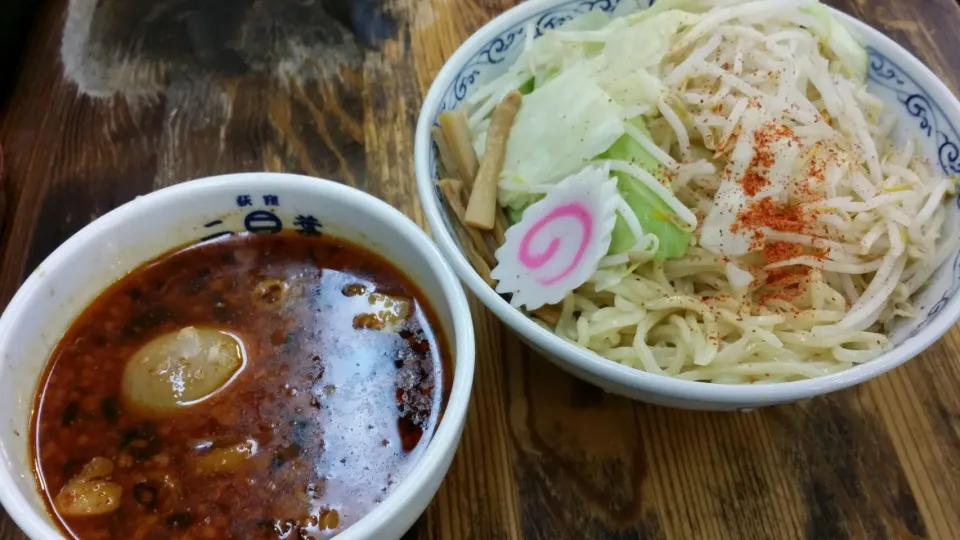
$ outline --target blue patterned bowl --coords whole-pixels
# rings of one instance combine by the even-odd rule
[[[453,232],[438,189],[437,155],[430,134],[440,112],[457,108],[474,90],[504,72],[520,54],[529,27],[536,37],[580,14],[598,9],[618,16],[645,8],[653,0],[531,0],[497,17],[467,40],[447,62],[433,83],[424,103],[416,134],[415,165],[419,192],[426,216],[442,252],[473,293],[526,342],[568,372],[612,392],[643,401],[674,407],[713,410],[738,410],[793,401],[839,390],[869,380],[906,362],[936,341],[960,319],[960,255],[954,253],[919,294],[919,317],[903,321],[890,337],[894,347],[881,357],[838,374],[807,381],[751,386],[735,386],[674,380],[623,366],[559,339],[527,318],[487,286],[467,261]],[[960,175],[960,104],[944,84],[920,61],[884,35],[856,19],[835,11],[869,45],[869,90],[885,102],[888,109],[900,115],[894,136],[901,144],[911,137],[921,142],[925,157],[947,175]],[[945,226],[952,234],[960,234],[960,214],[952,215]]]

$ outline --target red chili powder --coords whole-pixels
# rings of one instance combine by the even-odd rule
[[[782,300],[791,302],[799,296],[803,290],[803,285],[808,279],[811,268],[804,266],[794,266],[781,268],[768,271],[764,283],[764,287],[768,292],[760,297],[758,300],[761,305],[773,300]]]
[[[820,258],[827,257],[827,250],[811,250],[801,245],[788,242],[777,242],[765,243],[764,235],[760,229],[767,228],[786,233],[804,233],[814,217],[811,212],[804,213],[798,206],[773,201],[769,196],[753,202],[746,210],[738,214],[738,222],[733,225],[732,230],[736,232],[741,229],[752,230],[750,251],[763,250],[765,263],[770,264],[802,256],[808,251],[810,255]],[[764,283],[770,293],[761,298],[761,303],[772,298],[791,300],[803,291],[801,286],[806,280],[811,268],[805,266],[792,266],[768,271]]]
[[[771,149],[773,141],[764,131],[762,128],[754,133],[755,153],[749,168],[764,168],[768,169],[774,165],[775,161],[775,155]]]
[[[767,244],[764,249],[764,259],[767,265],[802,256],[803,252],[803,246],[797,244],[786,242],[773,242]]]
[[[825,164],[821,161],[816,158],[812,159],[807,172],[808,179],[813,179],[818,182],[821,182],[825,180]]]
[[[739,182],[747,195],[753,197],[770,184],[769,169],[776,163],[776,156],[773,147],[774,143],[785,141],[789,144],[799,143],[799,139],[790,127],[777,123],[769,123],[754,131],[754,156],[745,173]]]
[[[794,267],[788,267],[769,271],[768,275],[765,281],[766,285],[787,290],[798,288],[807,278],[810,268],[806,266],[796,266]]]
[[[697,224],[693,233],[693,237],[698,238],[700,237],[704,220],[705,220],[706,214],[702,211],[698,209],[694,211],[694,216],[695,214],[697,220]]]
[[[808,181],[804,180],[795,184],[793,191],[794,196],[803,200],[812,202],[824,198],[812,189]]]
[[[732,232],[747,231],[751,241],[750,251],[763,250],[765,264],[777,263],[806,255],[822,259],[828,255],[828,250],[819,250],[788,242],[766,242],[762,229],[771,229],[782,233],[809,234],[817,222],[816,210],[803,210],[798,202],[778,202],[767,196],[753,201],[737,215],[737,221],[731,228]],[[777,162],[773,144],[799,144],[799,139],[790,127],[777,123],[770,123],[763,126],[754,133],[754,157],[739,182],[747,196],[754,197],[770,184],[769,169]],[[761,304],[777,299],[792,302],[804,291],[811,270],[808,266],[796,265],[763,272],[762,288],[765,293],[758,299]],[[808,170],[809,177],[796,184],[797,198],[804,202],[810,202],[821,198],[809,185],[810,180],[823,181],[825,165],[814,158]]]
[[[740,180],[740,185],[748,196],[755,196],[763,189],[770,184],[770,182],[767,176],[755,170],[748,169],[745,175]]]
[[[799,265],[775,269],[768,271],[764,283],[766,290],[771,291],[759,297],[759,303],[763,304],[775,299],[789,302],[797,298],[803,291],[803,286],[809,278],[811,267]],[[819,249],[805,248],[801,245],[784,242],[776,242],[767,245],[764,251],[765,260],[769,264],[805,255],[811,256],[819,260],[825,259],[829,253],[829,249]]]
[[[672,183],[676,178],[677,174],[675,172],[668,170],[665,166],[659,165],[657,169],[656,177],[660,179],[660,183],[666,187],[670,187]]]
[[[738,221],[732,228],[733,232],[743,229],[752,229],[769,228],[780,232],[791,233],[802,233],[806,230],[808,221],[815,217],[814,212],[804,213],[798,206],[774,201],[771,197],[764,197],[751,203],[748,208],[738,213]]]
[[[718,158],[728,150],[734,146],[742,133],[742,128],[740,124],[737,124],[730,137],[720,142],[716,149],[714,159]]]

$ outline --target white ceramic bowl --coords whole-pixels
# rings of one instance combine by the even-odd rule
[[[430,131],[441,111],[454,109],[477,88],[504,72],[520,53],[530,23],[536,37],[578,15],[595,9],[618,15],[644,8],[651,0],[530,0],[502,14],[470,37],[445,64],[433,83],[423,105],[416,134],[415,157],[416,175],[421,202],[438,245],[472,292],[522,339],[566,371],[611,392],[647,402],[681,408],[712,410],[738,410],[794,401],[846,388],[868,380],[905,363],[943,335],[960,317],[960,259],[953,253],[920,296],[921,313],[917,319],[905,322],[891,336],[894,347],[883,356],[842,373],[812,380],[766,385],[738,386],[682,381],[647,373],[621,365],[559,339],[527,318],[485,284],[463,256],[435,185],[437,178],[437,158]],[[927,159],[948,175],[960,174],[960,104],[941,81],[912,55],[873,28],[834,10],[867,43],[870,60],[869,87],[900,118],[894,135],[902,144],[909,137],[918,138]],[[952,213],[944,227],[948,234],[958,234],[960,215]]]
[[[0,323],[0,502],[25,533],[34,540],[50,540],[62,538],[45,507],[34,476],[29,442],[31,414],[39,377],[55,345],[76,316],[107,286],[148,259],[220,231],[243,231],[247,225],[272,228],[276,222],[265,213],[250,217],[250,211],[267,211],[291,228],[297,215],[313,215],[322,222],[323,232],[370,247],[402,269],[428,297],[455,352],[453,388],[442,420],[423,455],[383,503],[338,537],[345,539],[396,539],[409,529],[436,492],[452,460],[462,432],[472,385],[475,355],[473,327],[469,307],[458,279],[429,238],[410,220],[384,202],[362,192],[325,180],[284,174],[252,173],[216,177],[177,185],[137,199],[99,218],[65,242],[33,272],[7,307]],[[249,197],[251,206],[238,207],[238,197]]]

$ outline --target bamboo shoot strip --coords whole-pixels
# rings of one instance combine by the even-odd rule
[[[496,211],[494,227],[491,232],[497,248],[501,246],[506,242],[505,233],[509,227],[502,209],[497,208]]]
[[[531,314],[551,326],[555,326],[559,323],[561,312],[557,306],[547,305],[531,312]]]
[[[505,233],[509,225],[502,210],[498,209],[497,213],[498,217],[494,227],[491,231],[481,232],[486,241],[484,246],[494,246],[489,252],[493,254],[494,262],[490,264],[495,267],[495,251],[506,242]],[[460,191],[460,200],[464,218],[461,223],[471,231],[476,229],[467,226],[465,221],[466,209],[469,202],[470,196],[469,190],[464,185]]]
[[[490,231],[496,222],[498,180],[503,168],[509,135],[521,104],[521,94],[513,90],[499,103],[494,111],[487,134],[486,146],[478,174],[472,188],[466,216],[467,224],[478,229]]]
[[[463,227],[454,227],[456,233],[463,248],[463,253],[474,269],[487,285],[494,289],[498,283],[491,277],[491,270],[481,255],[477,252],[465,230]]]
[[[467,188],[471,190],[478,171],[479,163],[473,146],[469,128],[464,114],[459,111],[447,111],[440,114],[439,119],[440,126],[446,146],[449,151],[456,170]]]
[[[465,220],[465,210],[461,201],[463,186],[461,182],[457,180],[446,179],[439,182],[440,188],[446,198],[447,202],[460,224],[466,231],[470,238],[472,244],[478,253],[488,265],[495,266],[497,262],[493,254],[487,245],[480,231],[476,229],[468,227]]]
[[[439,183],[440,187],[451,213],[455,215],[458,222],[452,227],[459,240],[463,253],[479,276],[491,287],[495,287],[496,283],[491,276],[491,268],[478,251],[474,243],[474,239],[468,234],[469,228],[464,225],[456,210],[463,207],[461,200],[462,194],[462,186],[460,182],[447,180]]]
[[[441,177],[463,178],[457,169],[442,131],[440,128],[435,126],[432,130],[434,141],[437,147],[441,171]]]

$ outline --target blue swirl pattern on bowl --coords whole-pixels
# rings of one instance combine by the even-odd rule
[[[949,121],[940,105],[928,95],[911,76],[889,59],[874,49],[868,48],[870,60],[869,78],[872,91],[878,86],[893,91],[908,113],[919,120],[920,133],[928,138],[933,138],[937,146],[937,154],[938,164],[945,175],[950,176],[960,174],[960,136],[955,128]]]
[[[872,48],[867,48],[870,59],[869,74],[870,89],[875,92],[885,90],[893,93],[898,102],[902,104],[905,112],[917,120],[918,135],[936,146],[937,164],[945,176],[953,176],[960,173],[960,135],[955,127],[948,119],[941,106],[904,70],[884,55]],[[907,337],[913,337],[925,328],[960,290],[960,254],[952,266],[953,275],[949,287],[941,296],[925,313],[923,320],[912,329]],[[956,203],[960,206],[960,198]]]
[[[602,10],[610,15],[627,0],[575,0],[548,8],[529,17],[496,36],[466,63],[443,94],[442,102],[436,114],[458,108],[476,86],[491,81],[506,69],[502,64],[514,61],[522,50],[528,28],[535,32],[535,39],[547,31],[559,27],[576,16],[595,10]],[[868,88],[873,93],[891,92],[902,106],[904,114],[900,114],[901,124],[904,118],[915,119],[917,131],[911,129],[909,135],[925,139],[924,145],[935,145],[937,164],[945,176],[960,176],[960,133],[949,120],[943,109],[909,73],[876,49],[867,47],[869,57]],[[925,328],[960,290],[960,253],[952,266],[953,276],[948,287],[939,297],[921,294],[925,300],[919,308],[920,314],[907,335],[899,333],[892,341],[896,344],[917,334]],[[437,150],[435,146],[431,149],[430,170],[432,178],[439,180]],[[440,207],[444,207],[443,197],[438,187],[435,192]],[[652,5],[656,0],[637,0],[638,4]],[[444,219],[449,230],[454,230],[445,214]],[[960,197],[956,202],[960,208]]]

